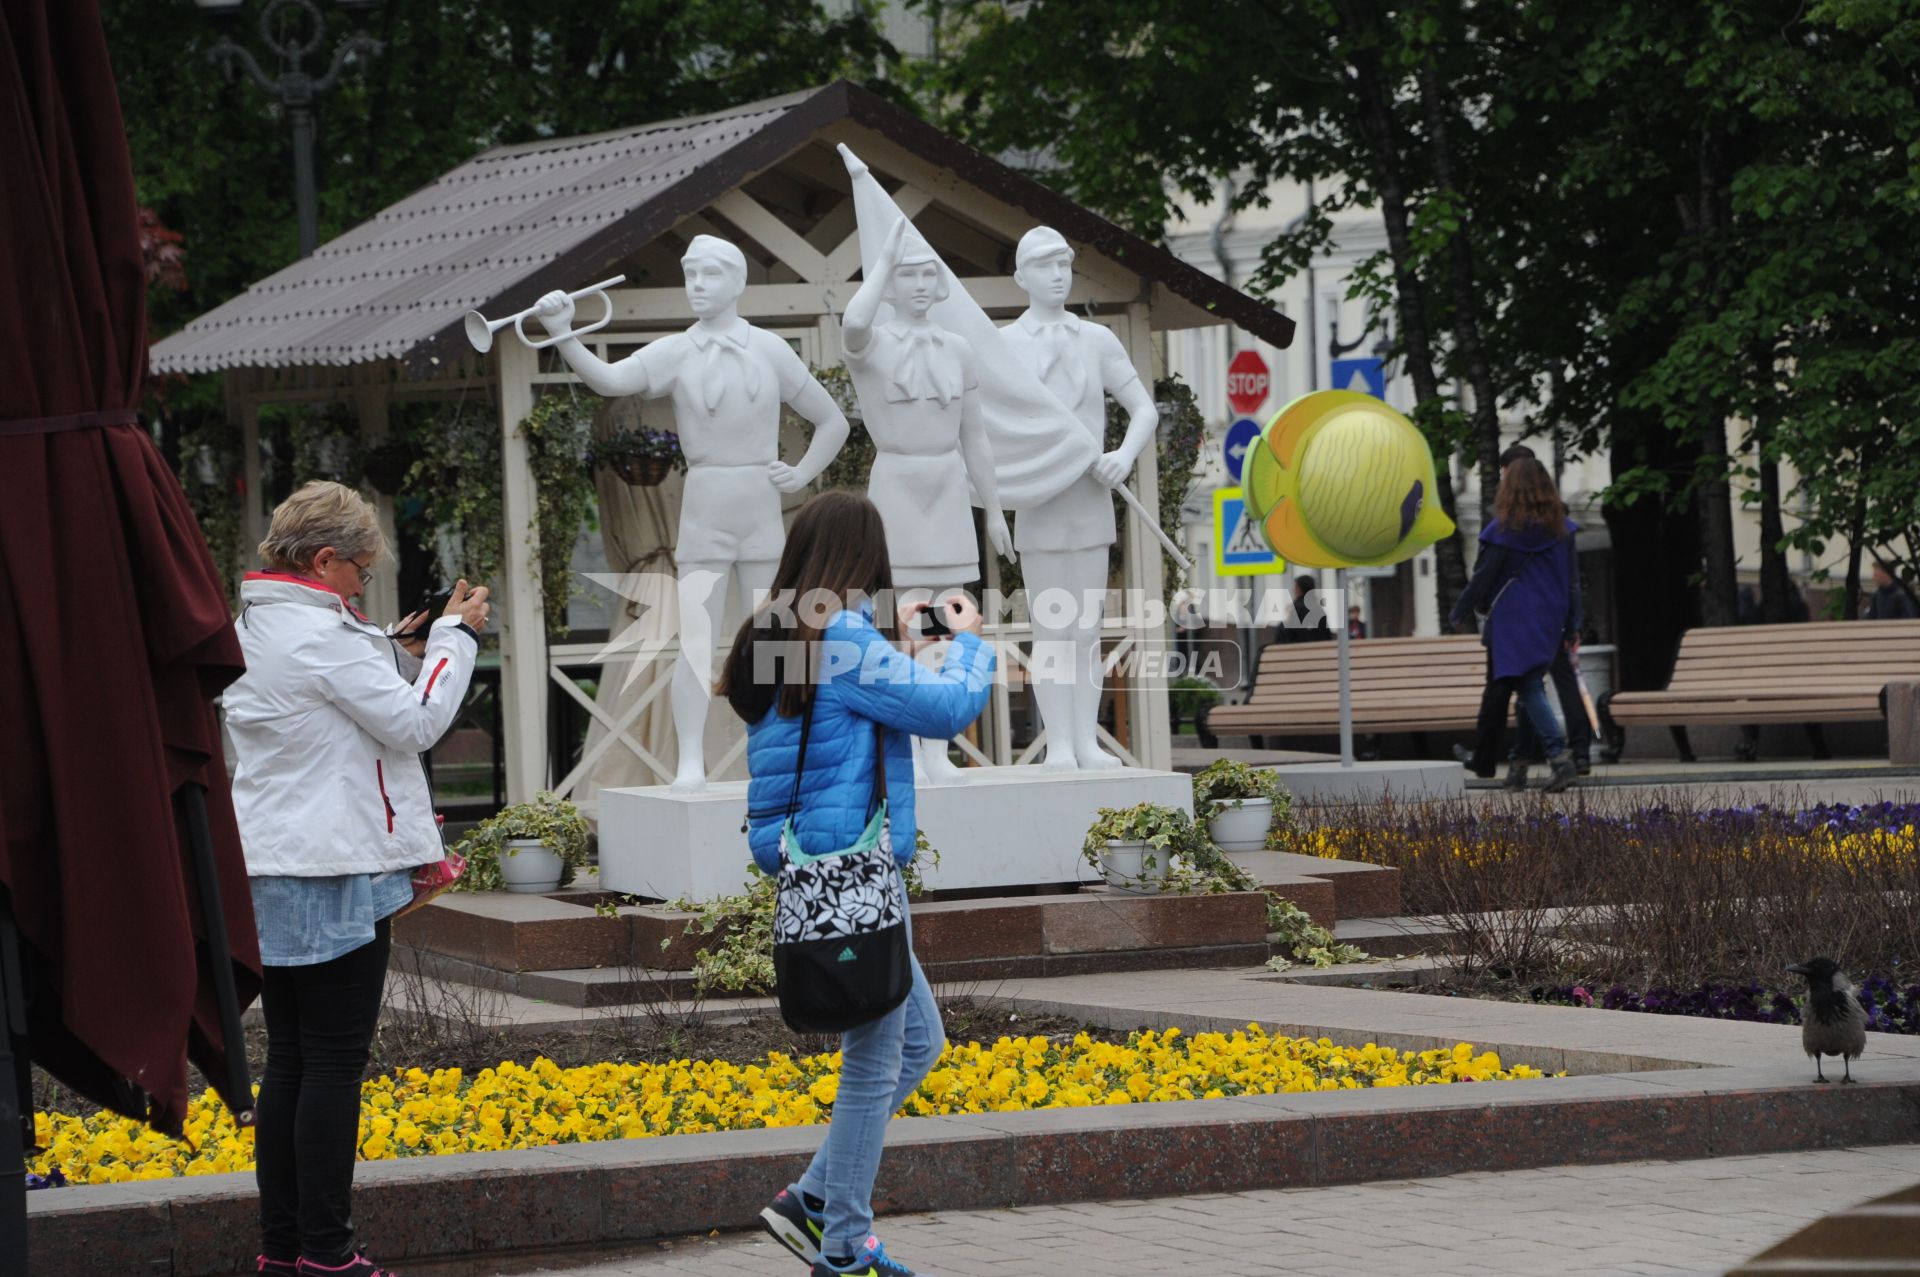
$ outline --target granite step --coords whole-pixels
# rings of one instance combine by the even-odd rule
[[[1259,893],[1132,895],[1094,886],[1069,894],[917,902],[912,908],[916,947],[924,967],[956,980],[1265,961],[1265,900]],[[699,947],[713,941],[690,931],[696,915],[658,905],[612,905],[600,894],[585,890],[553,896],[451,893],[401,920],[394,938],[404,949],[448,963],[446,976],[481,984],[483,972],[515,976],[514,991],[577,1005],[599,1005],[594,999],[642,996],[664,981],[671,996],[682,996]],[[539,978],[547,974],[560,980],[549,988]],[[578,972],[614,973],[589,980]],[[1329,899],[1330,887],[1313,883]]]
[[[1254,876],[1261,886],[1295,902],[1324,926],[1336,919],[1381,917],[1400,914],[1402,906],[1400,870],[1392,867],[1277,851],[1227,852],[1227,858]],[[1322,918],[1313,903],[1294,893],[1308,891],[1304,883],[1312,880],[1331,885],[1331,918]]]

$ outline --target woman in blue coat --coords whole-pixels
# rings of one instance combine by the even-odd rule
[[[1545,787],[1551,793],[1571,787],[1577,776],[1576,766],[1547,697],[1545,676],[1558,651],[1578,634],[1581,622],[1573,524],[1546,468],[1536,458],[1520,458],[1506,469],[1494,502],[1494,517],[1482,532],[1473,576],[1453,609],[1449,623],[1459,629],[1471,613],[1485,614],[1482,638],[1488,649],[1488,683],[1480,708],[1472,767],[1480,775],[1490,775],[1500,753],[1510,701],[1517,693],[1521,711],[1541,743],[1553,771]],[[1525,788],[1526,764],[1516,760],[1507,776],[1509,788]]]
[[[981,614],[964,595],[939,605],[953,637],[937,669],[909,656],[937,641],[914,637],[916,617],[928,604],[893,610],[888,550],[879,512],[864,495],[834,490],[813,499],[795,516],[768,600],[739,630],[719,689],[749,726],[748,833],[755,863],[770,876],[780,870],[780,833],[794,789],[803,714],[810,699],[812,720],[793,824],[800,846],[814,854],[855,844],[873,815],[877,724],[884,756],[891,844],[902,867],[913,858],[916,840],[912,738],[948,739],[961,733],[986,706],[995,664],[993,648],[980,640]],[[761,1213],[768,1231],[811,1266],[811,1276],[913,1277],[872,1234],[872,1190],[888,1120],[917,1088],[946,1045],[939,1011],[917,959],[911,961],[912,990],[900,1008],[842,1035],[842,1068],[830,1124],[810,1167]],[[904,652],[894,637],[904,629],[909,637]]]

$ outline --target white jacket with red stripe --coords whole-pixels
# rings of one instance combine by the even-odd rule
[[[303,577],[253,572],[243,581],[237,626],[247,670],[222,696],[235,762],[233,799],[249,875],[307,877],[384,872],[434,862],[445,854],[421,755],[448,730],[467,692],[478,649],[477,635],[455,617],[434,621],[422,660],[409,654],[331,589]]]

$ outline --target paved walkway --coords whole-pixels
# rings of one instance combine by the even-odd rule
[[[1384,1182],[1363,1185],[887,1219],[883,1233],[902,1258],[945,1277],[1194,1273],[1302,1277],[1376,1277],[1384,1271],[1430,1277],[1623,1277],[1632,1273],[1713,1277],[1830,1212],[1920,1181],[1920,1145],[1673,1163],[1636,1163]],[[561,1267],[515,1268],[560,1277],[800,1277],[801,1268],[782,1248],[754,1234],[671,1242],[628,1257]],[[436,1269],[430,1277],[498,1273],[500,1268]]]

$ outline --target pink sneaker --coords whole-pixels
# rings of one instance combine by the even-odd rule
[[[398,1273],[375,1263],[362,1253],[357,1252],[347,1261],[338,1265],[324,1265],[305,1258],[299,1259],[296,1271],[298,1277],[401,1277]]]
[[[284,1261],[271,1259],[264,1255],[259,1255],[256,1260],[256,1271],[264,1277],[297,1277],[297,1261]]]

